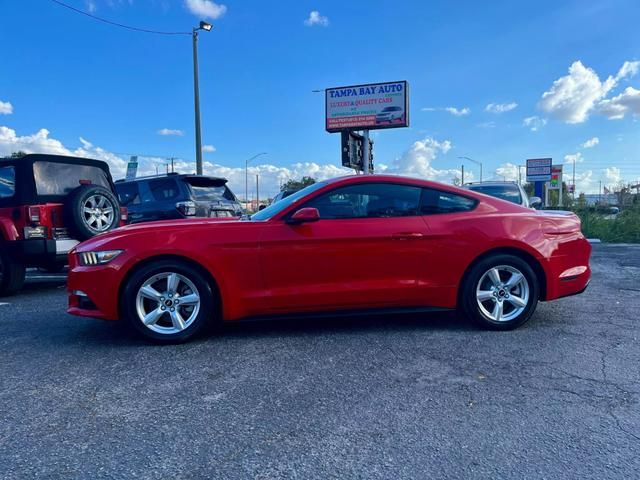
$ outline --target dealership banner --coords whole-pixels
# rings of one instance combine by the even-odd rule
[[[325,90],[326,104],[325,124],[327,132],[333,132],[352,130],[366,130],[405,127],[409,125],[408,85],[406,81],[380,83],[331,88]]]

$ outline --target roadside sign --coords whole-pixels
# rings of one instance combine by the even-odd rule
[[[127,181],[135,179],[137,174],[138,162],[138,157],[136,156],[131,156],[130,161],[127,166],[126,176],[125,178]]]
[[[325,89],[325,127],[328,132],[334,132],[356,130],[366,130],[406,127],[409,125],[408,81],[399,81],[374,84],[370,84],[331,88]]]
[[[541,158],[539,159],[526,159],[526,182],[545,182],[551,180],[552,158]]]
[[[549,190],[560,190],[562,185],[562,165],[553,165],[551,171],[551,176],[549,182]]]

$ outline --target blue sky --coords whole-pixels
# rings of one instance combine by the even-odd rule
[[[322,178],[339,174],[339,135],[324,132],[324,98],[311,90],[340,85],[407,79],[410,84],[411,127],[375,133],[376,163],[379,169],[448,181],[460,166],[459,155],[483,161],[485,179],[494,176],[512,179],[525,158],[551,156],[556,164],[575,161],[579,191],[597,191],[599,180],[606,185],[640,179],[640,34],[640,3],[635,0],[578,1],[365,1],[301,0],[282,2],[219,0],[64,0],[70,5],[113,21],[156,30],[188,31],[203,17],[215,25],[213,32],[200,34],[200,72],[203,143],[208,146],[206,172],[229,176],[233,188],[242,195],[244,159],[266,151],[249,173],[260,173],[264,190],[271,194],[283,179],[308,173]],[[103,24],[45,0],[0,0],[0,41],[4,49],[0,69],[0,155],[17,149],[82,154],[110,160],[117,178],[129,153],[147,155],[140,168],[154,170],[159,156],[178,157],[180,168],[189,170],[194,157],[191,37],[163,36],[134,32]],[[478,167],[470,162],[464,168],[478,180]],[[164,128],[180,135],[160,135]]]

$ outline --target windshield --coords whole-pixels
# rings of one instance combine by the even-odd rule
[[[471,190],[488,195],[517,204],[522,204],[522,200],[520,192],[518,188],[514,186],[500,185],[488,185],[484,186],[474,186],[470,187]]]
[[[277,202],[272,204],[261,211],[258,212],[250,217],[252,221],[264,221],[270,219],[291,205],[297,202],[304,197],[313,192],[323,187],[328,183],[325,182],[318,182],[304,188]]]

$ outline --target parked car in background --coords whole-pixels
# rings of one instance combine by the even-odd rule
[[[0,295],[12,294],[19,290],[24,283],[26,267],[38,267],[48,270],[59,270],[66,264],[67,254],[77,243],[120,226],[125,218],[120,208],[108,165],[101,161],[64,156],[32,154],[19,158],[0,159]]]
[[[398,106],[390,106],[385,108],[376,115],[376,124],[387,123],[393,123],[394,121],[402,119],[404,115],[404,112],[402,108]]]
[[[281,190],[278,194],[274,196],[270,203],[272,204],[277,202],[291,195],[297,191],[298,190]]]
[[[522,186],[515,182],[510,182],[492,181],[490,182],[467,183],[463,186],[464,188],[508,201],[529,208],[539,209],[542,205],[542,200],[538,197],[533,197],[529,198]]]
[[[170,221],[126,227],[80,244],[70,253],[69,310],[71,314],[109,320],[126,319],[135,330],[150,339],[161,342],[185,341],[213,322],[271,317],[339,314],[345,311],[402,311],[458,309],[482,327],[499,330],[513,329],[530,319],[539,300],[547,301],[583,292],[590,278],[589,256],[592,248],[580,231],[580,221],[575,215],[536,211],[469,190],[413,178],[385,175],[360,175],[315,183],[249,217],[224,221],[220,219]]]
[[[151,221],[176,219],[194,217],[227,218],[240,216],[243,214],[241,205],[234,194],[227,186],[227,179],[215,177],[171,173],[166,175],[150,177],[143,177],[128,181],[118,180],[115,184],[121,204],[127,207],[129,216],[129,223],[137,223]]]

